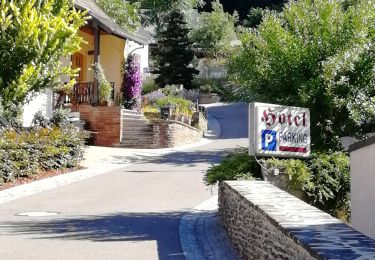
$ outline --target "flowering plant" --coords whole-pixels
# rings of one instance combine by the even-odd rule
[[[140,99],[142,88],[142,81],[141,77],[140,66],[137,60],[132,56],[130,56],[127,63],[123,81],[122,88],[124,100],[124,107],[128,109],[133,109],[137,104],[139,99]]]

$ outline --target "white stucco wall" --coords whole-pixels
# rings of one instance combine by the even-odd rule
[[[34,96],[32,100],[28,103],[24,105],[23,116],[23,125],[24,127],[28,127],[30,126],[32,121],[35,114],[40,111],[46,116],[49,118],[52,116],[53,100],[53,92],[51,89],[47,89]]]
[[[355,150],[350,153],[351,181],[351,208],[352,213],[351,217],[352,221],[352,226],[359,231],[374,239],[375,239],[375,143]]]
[[[135,54],[139,56],[140,58],[140,63],[141,71],[144,76],[148,76],[148,73],[144,73],[145,69],[148,69],[149,65],[149,46],[147,45],[141,45],[132,41],[128,40],[126,43],[125,52],[125,57],[128,57],[129,54]]]

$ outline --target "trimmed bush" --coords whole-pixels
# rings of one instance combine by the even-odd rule
[[[349,158],[344,152],[334,152],[330,153],[313,153],[311,157],[307,160],[291,159],[275,159],[277,158],[262,159],[261,162],[265,168],[276,168],[289,176],[290,184],[287,191],[293,194],[293,191],[302,191],[304,194],[303,199],[314,206],[342,220],[346,221],[350,221],[350,167]],[[208,185],[212,185],[225,180],[238,180],[245,179],[262,178],[261,169],[255,158],[248,155],[247,152],[238,152],[230,155],[219,164],[211,166],[206,172],[204,178],[204,182]]]
[[[274,167],[279,169],[288,175],[291,182],[291,189],[300,190],[305,193],[307,202],[332,215],[346,221],[350,220],[350,167],[349,158],[344,152],[335,152],[331,153],[313,153],[311,157],[307,160],[283,159],[274,159],[262,160],[267,167]]]
[[[207,171],[204,177],[204,182],[208,185],[213,185],[220,181],[229,180],[248,180],[256,178],[261,178],[261,170],[259,165],[256,161],[254,157],[250,157],[247,152],[241,152],[232,154],[226,157],[220,164],[211,166]]]
[[[193,113],[193,103],[190,101],[183,98],[171,96],[167,96],[167,97],[160,99],[156,102],[158,107],[171,106],[174,108],[174,113],[177,114],[185,115],[191,117]]]
[[[26,131],[22,131],[18,132],[11,129],[5,130],[0,133],[0,182],[7,182],[19,177],[28,177],[41,171],[46,171],[54,169],[58,170],[68,168],[75,168],[83,158],[84,148],[84,142],[87,137],[85,133],[78,132],[72,127],[61,128],[57,127],[51,128],[37,128]]]

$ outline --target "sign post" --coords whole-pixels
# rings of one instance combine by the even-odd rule
[[[257,156],[285,157],[300,158],[305,158],[309,157],[311,152],[310,121],[310,111],[306,108],[282,106],[278,105],[254,102],[250,104],[249,109],[249,154]]]

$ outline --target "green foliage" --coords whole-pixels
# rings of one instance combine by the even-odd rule
[[[2,0],[0,4],[0,91],[1,103],[6,110],[14,103],[17,105],[24,102],[27,98],[29,93],[39,92],[38,91],[47,87],[53,87],[59,83],[59,75],[74,75],[74,71],[69,66],[63,67],[59,59],[64,56],[68,56],[80,49],[81,38],[77,34],[78,29],[85,24],[84,13],[73,8],[73,1],[67,0],[15,0],[11,1],[7,0]]]
[[[224,55],[228,53],[231,49],[231,41],[236,39],[235,24],[238,20],[238,16],[236,12],[232,15],[224,12],[223,7],[218,0],[217,0],[212,3],[213,12],[202,12],[199,16],[199,22],[197,27],[192,30],[191,36],[194,42],[195,42],[202,48],[203,48],[210,58],[211,57],[218,58],[219,55]]]
[[[83,133],[79,133],[73,128],[37,128],[27,131],[16,132],[15,130],[5,130],[0,133],[0,182],[7,182],[16,179],[14,178],[31,176],[39,171],[43,170],[60,169],[76,167],[83,158],[84,146],[84,141],[87,136]]]
[[[274,159],[262,160],[267,168],[273,167],[277,168],[288,175],[291,182],[291,189],[303,191],[306,195],[307,201],[313,205],[337,217],[341,217],[345,220],[349,220],[350,216],[350,172],[349,157],[345,154],[341,152],[336,152],[332,153],[314,153],[310,159],[306,160],[284,159]]]
[[[156,32],[156,36],[160,35],[159,34],[165,26],[165,21],[170,11],[177,10],[183,11],[185,14],[194,8],[203,4],[204,0],[132,0],[129,2],[139,2],[141,7],[143,19],[145,23],[155,26]]]
[[[92,69],[94,72],[94,76],[98,82],[99,88],[99,102],[103,102],[108,101],[111,99],[112,87],[108,80],[106,78],[104,73],[104,69],[103,69],[101,64],[100,63],[96,63],[92,65]]]
[[[246,27],[254,28],[258,26],[261,22],[263,17],[263,9],[258,7],[259,8],[251,8],[248,15],[244,21],[243,20],[243,25]]]
[[[121,0],[98,0],[97,3],[109,16],[113,18],[116,23],[125,29],[132,31],[134,31],[141,25],[141,21],[139,11],[140,3],[134,2],[136,3],[131,3],[127,1]]]
[[[158,90],[158,87],[153,78],[148,78],[143,82],[142,87],[142,95],[144,95],[152,92]]]
[[[157,100],[157,106],[160,107],[170,106],[173,107],[173,112],[178,115],[184,115],[190,117],[192,116],[193,112],[193,104],[191,101],[184,99],[180,97],[170,96]]]
[[[256,178],[261,178],[261,170],[259,165],[254,158],[249,156],[247,152],[241,152],[239,153],[234,153],[230,155],[220,162],[220,164],[211,166],[206,172],[204,178],[204,182],[208,185],[213,185],[220,181],[229,180],[249,179]]]
[[[309,162],[312,175],[311,183],[310,187],[306,188],[306,191],[309,197],[310,202],[321,209],[328,212],[333,215],[336,215],[345,211],[348,219],[350,215],[350,168],[349,157],[345,154],[340,152],[336,152],[331,154],[326,154],[322,153],[314,154]]]
[[[262,161],[267,169],[272,168],[276,168],[280,170],[289,176],[290,184],[290,188],[293,190],[301,190],[305,191],[308,188],[310,188],[310,184],[312,176],[311,177],[311,172],[307,165],[306,165],[305,161],[293,159],[288,159],[284,160],[272,158],[273,159],[263,160]]]
[[[167,28],[160,33],[158,41],[159,45],[158,62],[156,73],[159,74],[155,81],[161,87],[172,84],[183,85],[186,89],[190,89],[192,85],[191,82],[196,74],[198,74],[197,70],[191,67],[191,63],[194,57],[192,49],[192,44],[188,37],[189,30],[186,25],[183,14],[174,10],[167,16]]]
[[[69,109],[60,108],[56,108],[58,109],[53,110],[52,116],[50,120],[51,123],[56,126],[60,126],[61,125],[68,120],[70,111]]]
[[[49,126],[50,124],[50,120],[44,115],[42,111],[38,111],[34,116],[32,121],[32,125],[35,127],[44,127],[44,128]]]
[[[304,107],[310,108],[311,114],[312,140],[314,149],[326,151],[330,149],[340,149],[339,136],[361,136],[367,132],[374,131],[375,105],[375,46],[374,41],[375,7],[372,0],[347,1],[343,0],[334,1],[322,0],[301,0],[291,2],[286,5],[282,13],[266,12],[260,25],[255,29],[248,30],[241,36],[242,46],[231,59],[229,65],[230,78],[237,85],[242,87],[240,92],[243,100],[265,102]]]

